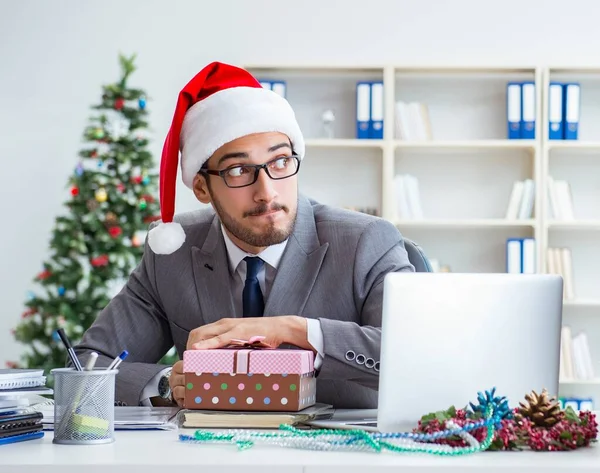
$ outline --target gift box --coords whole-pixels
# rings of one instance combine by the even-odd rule
[[[185,391],[184,406],[187,409],[242,411],[299,411],[316,403],[316,380],[314,374],[314,353],[308,350],[292,349],[230,348],[203,350],[186,350],[183,355],[183,367],[186,387]]]

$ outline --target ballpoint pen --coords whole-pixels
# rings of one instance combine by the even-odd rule
[[[71,343],[69,339],[64,331],[61,327],[57,332],[63,343],[68,353],[71,360],[77,371],[84,371],[75,353]]]
[[[107,370],[117,369],[116,368],[128,355],[128,351],[124,350],[119,356],[115,358],[107,368]]]

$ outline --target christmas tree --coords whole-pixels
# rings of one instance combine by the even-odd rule
[[[9,367],[42,368],[48,373],[52,368],[65,366],[66,353],[55,333],[56,329],[63,328],[74,344],[78,342],[86,329],[93,323],[98,314],[118,291],[142,257],[146,233],[150,223],[160,218],[157,197],[157,177],[152,171],[154,167],[153,157],[147,149],[149,142],[146,92],[128,86],[128,81],[135,70],[134,57],[120,56],[121,77],[118,82],[104,86],[100,103],[91,107],[94,112],[83,132],[84,145],[79,153],[79,161],[67,183],[68,196],[64,204],[68,210],[67,214],[56,218],[50,242],[49,256],[34,279],[35,287],[29,293],[22,319],[13,332],[16,340],[26,345],[26,350],[20,363],[8,362]],[[173,348],[162,361],[168,363],[176,361]]]

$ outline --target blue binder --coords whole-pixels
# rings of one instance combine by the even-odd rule
[[[530,81],[521,82],[521,126],[520,135],[521,139],[535,139],[536,125],[536,94],[535,83]]]
[[[509,82],[507,85],[507,101],[506,99],[508,129],[507,131],[508,139],[520,139],[521,135],[521,118],[522,114],[521,93],[521,83],[517,82]]]
[[[564,94],[563,89],[563,84],[559,82],[550,82],[549,87],[548,119],[548,138],[551,140],[562,140],[564,135],[563,126],[563,98]]]
[[[563,124],[564,140],[577,140],[578,136],[580,115],[580,83],[565,83],[564,88],[564,95],[563,102],[564,110],[563,114],[564,120]]]
[[[370,132],[369,134],[371,114],[371,86],[370,82],[364,82],[362,81],[357,83],[356,90],[356,139],[369,139]]]
[[[371,89],[370,104],[370,116],[369,137],[372,139],[383,139],[384,131],[383,132],[384,116],[384,105],[383,82],[372,82],[370,85]]]
[[[271,90],[279,95],[284,98],[286,98],[287,94],[287,89],[286,82],[284,81],[279,80],[277,81],[272,81],[271,84]]]

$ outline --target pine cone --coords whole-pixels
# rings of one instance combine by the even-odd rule
[[[535,425],[541,427],[550,428],[562,419],[564,414],[558,402],[555,397],[549,397],[547,390],[545,388],[539,396],[534,390],[525,396],[526,402],[520,402],[515,418],[518,422],[523,418],[528,418]]]

